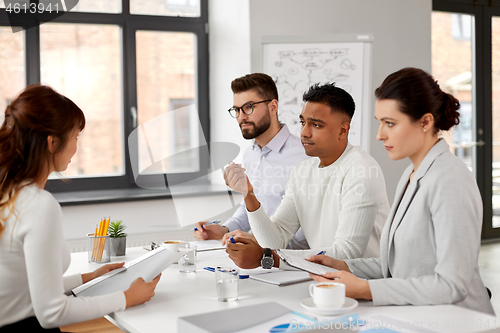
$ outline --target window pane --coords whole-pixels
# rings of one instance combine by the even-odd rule
[[[122,88],[120,27],[111,25],[61,24],[46,23],[40,26],[41,76],[42,83],[47,84],[74,101],[84,111],[86,118],[86,126],[79,138],[78,150],[64,175],[68,177],[83,176],[101,176],[120,175],[124,174],[122,110]]]
[[[30,0],[9,0],[11,1],[7,1],[7,6],[10,2],[12,5],[10,6],[13,6],[15,4],[19,4],[23,6],[24,3],[26,3],[28,7],[29,6]],[[0,8],[6,8],[6,1],[4,0],[0,0]],[[12,9],[14,8],[12,7],[11,7]]]
[[[472,56],[473,46],[470,37],[474,35],[473,16],[462,14],[442,12],[432,12],[432,74],[442,89],[456,97],[460,102],[460,124],[445,132],[443,136],[450,146],[452,152],[463,160],[470,169],[475,172],[476,137],[475,126],[476,113],[473,101],[475,92],[472,80]]]
[[[73,4],[77,1],[73,0],[70,1],[66,0],[61,2],[61,0],[39,0],[40,4],[44,4],[47,9],[49,4],[54,11],[56,8],[60,11],[83,12],[106,13],[121,13],[121,0],[79,0],[76,5]],[[67,7],[69,6],[75,6],[73,7]]]
[[[80,0],[76,6],[69,11],[76,12],[87,12],[108,13],[121,13],[122,10],[121,5],[121,0]],[[68,5],[69,1],[65,4]]]
[[[200,0],[150,0],[146,1],[140,0],[130,0],[130,12],[133,14],[152,15],[171,16],[197,17],[200,16]]]
[[[198,147],[199,123],[196,108],[196,36],[191,33],[137,31],[136,36],[137,64],[138,124],[143,127],[150,148],[150,152],[139,151],[139,170],[143,173],[155,173],[196,172],[199,168],[199,159],[197,151],[192,149]],[[163,160],[166,156],[171,158]]]
[[[500,17],[493,17],[492,20],[492,99],[492,136],[493,140],[492,145],[492,161],[493,199],[493,227],[500,228]]]
[[[0,112],[0,124],[3,123],[5,111],[7,106],[20,92],[25,86],[25,60],[24,37],[24,31],[15,33],[13,33],[11,27],[0,27]]]

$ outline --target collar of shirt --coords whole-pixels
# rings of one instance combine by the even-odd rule
[[[262,155],[266,156],[269,152],[274,151],[280,151],[290,134],[288,127],[284,124],[281,129],[271,140],[266,146],[262,148],[254,141],[252,148],[254,151],[258,149],[260,150]]]

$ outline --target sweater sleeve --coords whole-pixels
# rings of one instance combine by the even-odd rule
[[[79,274],[75,274],[63,276],[63,278],[64,290],[67,295],[70,295],[72,290],[73,289],[79,286],[83,283],[82,279],[82,275],[78,273]]]
[[[328,200],[340,200],[340,211],[330,210],[331,217],[337,215],[338,226],[336,231],[332,238],[331,246],[319,248],[313,248],[306,250],[283,250],[284,252],[293,251],[288,253],[304,258],[314,255],[321,251],[325,251],[324,254],[340,260],[349,259],[362,258],[366,250],[369,241],[372,234],[375,222],[382,204],[380,199],[386,197],[384,178],[379,167],[377,167],[378,172],[372,174],[368,172],[358,172],[358,169],[352,168],[353,172],[347,172],[341,183],[340,193],[335,192],[335,194],[324,198],[324,205],[329,205]],[[372,167],[367,164],[362,167],[368,170]],[[340,199],[335,197],[340,195]],[[330,207],[335,206],[330,203]]]
[[[249,221],[252,231],[258,242],[262,247],[266,247],[274,249],[285,249],[300,227],[300,224],[294,201],[293,186],[291,179],[293,179],[293,171],[288,183],[284,198],[283,198],[274,215],[270,219],[261,205],[255,212],[247,212]]]
[[[75,283],[74,277],[64,283],[63,278],[64,268],[63,255],[69,255],[63,243],[64,239],[62,228],[62,214],[60,206],[48,192],[41,191],[31,206],[31,210],[24,212],[22,218],[26,221],[36,221],[32,223],[20,223],[20,235],[23,240],[23,249],[24,253],[31,299],[34,312],[42,327],[47,328],[56,327],[97,318],[115,311],[123,310],[126,305],[125,294],[121,292],[95,297],[69,297],[65,295],[65,289]]]

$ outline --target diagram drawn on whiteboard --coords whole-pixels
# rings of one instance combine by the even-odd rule
[[[293,134],[300,136],[300,129],[299,116],[303,106],[302,95],[310,86],[316,83],[323,84],[329,82],[335,82],[337,86],[344,89],[352,95],[356,105],[356,111],[351,123],[349,141],[355,145],[361,145],[361,140],[363,97],[364,43],[360,42],[333,43],[274,43],[264,44],[264,72],[271,76],[277,84],[279,99],[279,116],[280,122],[287,124]]]

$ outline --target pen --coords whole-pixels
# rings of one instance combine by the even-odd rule
[[[222,222],[219,220],[215,220],[210,222],[209,222],[203,225],[202,224],[202,229],[204,225],[208,225]],[[194,230],[195,231],[196,231],[199,229],[195,227]]]
[[[320,252],[315,255],[321,255],[325,253],[325,251],[320,251]]]
[[[229,236],[231,243],[235,244],[236,243],[232,235],[230,234],[232,233],[228,233],[229,235]]]

